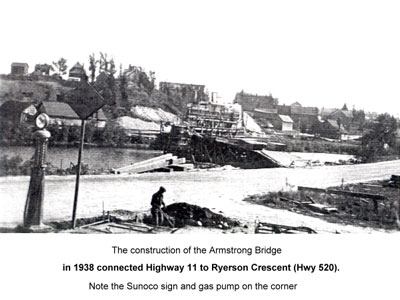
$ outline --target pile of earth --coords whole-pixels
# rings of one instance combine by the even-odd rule
[[[163,210],[164,214],[164,226],[181,228],[187,225],[192,226],[225,229],[237,228],[242,226],[238,220],[229,218],[217,213],[212,212],[210,209],[182,202],[180,203],[174,203],[168,206]],[[137,212],[120,209],[108,212],[103,216],[99,216],[76,219],[76,228],[86,225],[94,224],[106,221],[119,224],[126,222],[136,222],[148,224],[153,224],[153,220],[149,211],[145,211]],[[59,221],[55,221],[45,224],[53,228],[53,232],[69,231],[73,223],[69,220],[61,220]],[[19,226],[15,228],[10,232],[30,232],[30,230]],[[0,227],[0,232],[9,232],[2,230]]]
[[[238,221],[213,212],[207,208],[203,208],[199,206],[182,202],[180,203],[174,203],[167,206],[163,211],[174,220],[176,227],[182,227],[186,225],[196,226],[213,227],[226,229],[231,227],[240,226],[240,224]]]

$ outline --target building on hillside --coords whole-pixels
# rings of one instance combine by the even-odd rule
[[[37,114],[37,109],[33,103],[25,102],[21,102],[9,100],[4,103],[0,107],[0,122],[6,122],[12,126],[18,126],[25,123],[29,123],[33,124],[34,119]]]
[[[36,64],[35,67],[35,69],[33,73],[35,75],[49,76],[50,74],[50,70],[52,70],[52,66],[47,64]]]
[[[29,66],[27,63],[17,63],[15,62],[11,64],[11,75],[26,75],[28,74]]]
[[[349,130],[350,126],[352,125],[353,119],[353,112],[348,110],[338,109],[329,109],[323,108],[321,111],[321,118],[324,120],[329,120],[327,119],[335,120],[347,130]]]
[[[374,112],[365,112],[365,120],[369,121],[373,121],[378,117],[378,113]]]
[[[278,109],[256,109],[251,113],[255,121],[265,130],[263,131],[268,131],[272,129],[283,131],[293,131],[293,120],[288,115],[284,115],[278,114]]]
[[[243,111],[252,111],[256,109],[270,109],[275,108],[275,107],[278,103],[277,99],[272,97],[272,95],[261,95],[246,93],[244,91],[240,91],[242,92],[236,94],[234,101],[234,103],[239,103],[242,107]]]
[[[318,113],[319,111],[317,107],[301,107],[293,106],[295,107],[291,107],[291,111],[290,116],[293,120],[294,124],[294,128],[302,132],[311,132],[312,126],[318,119]]]
[[[285,105],[276,105],[279,114],[288,115],[293,121],[293,129],[298,130],[302,132],[311,132],[313,124],[318,121],[318,112],[319,112],[317,107],[303,107],[299,102],[295,102],[289,106]]]
[[[277,129],[281,130],[282,131],[293,131],[293,123],[294,123],[290,116],[286,115],[278,115]]]
[[[75,81],[87,81],[88,79],[88,75],[87,77],[86,72],[83,65],[82,65],[78,62],[70,69],[69,73],[69,77],[68,80]]]
[[[61,126],[81,126],[81,119],[68,103],[62,102],[53,102],[45,101],[40,104],[38,111],[48,114],[50,118],[50,124],[57,124]],[[108,120],[103,111],[99,109],[90,117],[88,119],[89,123],[91,121],[94,126],[98,128],[104,128],[106,125]]]
[[[314,134],[318,135],[322,137],[333,139],[340,139],[341,135],[347,133],[345,129],[341,126],[338,124],[337,120],[331,119],[326,119],[328,120],[323,120],[316,123],[314,123],[313,130]]]
[[[198,103],[208,101],[208,96],[205,90],[205,85],[187,84],[182,83],[164,82],[160,82],[159,85],[159,90],[164,93],[168,95],[170,95],[176,93],[181,94],[183,98],[190,97],[191,101],[188,102],[191,103]]]
[[[49,102],[43,101],[40,105],[38,109],[40,113],[46,113],[50,118],[50,124],[56,124],[62,126],[81,126],[81,120],[74,110],[73,110],[69,104],[62,102]]]

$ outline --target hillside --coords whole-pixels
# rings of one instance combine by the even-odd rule
[[[107,78],[102,80],[101,78],[94,83],[95,88],[100,92],[109,104],[104,107],[104,111],[109,119],[113,119],[123,116],[129,116],[146,121],[162,122],[175,122],[178,117],[182,115],[189,99],[185,99],[176,93],[169,95],[158,90],[154,87],[150,90],[145,86],[127,78],[123,92],[121,78],[113,78],[114,84],[113,91],[109,91]],[[9,100],[24,102],[29,102],[37,104],[43,101],[56,101],[62,99],[64,95],[74,88],[77,83],[50,76],[37,76],[33,75],[25,76],[0,75],[0,105]]]
[[[73,83],[52,77],[36,76],[17,76],[0,75],[0,105],[9,100],[26,102],[39,103],[43,101],[57,101],[57,95],[63,95],[73,88]]]

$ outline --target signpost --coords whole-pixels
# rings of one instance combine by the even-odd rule
[[[80,142],[78,156],[78,162],[76,168],[76,180],[74,198],[73,210],[72,219],[72,228],[76,228],[76,214],[78,198],[79,188],[80,178],[81,166],[81,162],[83,147],[84,143],[85,123],[85,119],[81,121]]]
[[[88,82],[84,81],[74,90],[68,95],[68,103],[75,112],[77,113],[81,120],[80,141],[78,156],[78,160],[76,168],[76,179],[74,199],[73,207],[72,220],[72,228],[76,228],[76,215],[78,200],[80,178],[81,166],[82,155],[84,143],[85,125],[85,121],[97,111],[106,104],[105,103],[104,99]]]

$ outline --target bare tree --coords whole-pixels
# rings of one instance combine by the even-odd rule
[[[60,58],[57,62],[53,62],[54,67],[57,73],[57,74],[61,76],[66,74],[67,73],[66,71],[68,67],[66,64],[67,60],[63,58]]]
[[[89,71],[91,72],[90,79],[91,77],[91,82],[93,83],[95,79],[95,75],[97,67],[97,65],[98,61],[96,61],[94,52],[92,55],[89,55],[89,61],[90,65],[89,66]]]

